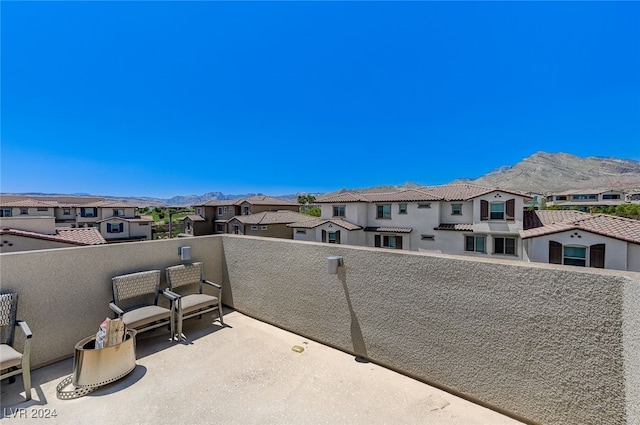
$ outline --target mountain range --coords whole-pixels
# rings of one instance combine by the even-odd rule
[[[450,183],[467,183],[490,187],[540,193],[555,192],[573,189],[620,189],[628,191],[640,191],[640,161],[625,159],[598,157],[580,157],[565,153],[554,153],[538,152],[511,166],[502,166],[476,179],[462,178]],[[220,192],[209,192],[202,195],[175,196],[170,198],[99,196],[108,201],[121,202],[141,206],[185,206],[198,204],[213,200],[230,200],[264,194],[254,193],[233,195]],[[411,188],[420,188],[418,184],[408,182],[401,186],[389,185],[358,189],[341,189],[324,195],[335,194],[348,191],[359,192],[379,192],[399,190]],[[39,197],[55,196],[93,197],[97,195],[72,194],[19,193],[21,194],[2,194],[2,196],[19,196]],[[296,200],[298,194],[284,195],[277,198]]]

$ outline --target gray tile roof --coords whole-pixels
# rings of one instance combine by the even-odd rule
[[[549,210],[539,210],[537,211],[525,211],[524,229],[519,233],[523,239],[572,230],[580,230],[609,237],[620,240],[637,244],[640,244],[640,220],[636,220],[603,214],[590,214],[577,211]]]
[[[369,232],[380,232],[385,233],[383,232],[394,233],[411,233],[413,229],[408,227],[367,227],[363,230]]]
[[[440,223],[438,227],[434,228],[434,230],[438,230],[459,231],[472,231],[473,229],[473,224],[455,223]]]

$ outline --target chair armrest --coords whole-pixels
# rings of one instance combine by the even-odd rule
[[[161,293],[172,301],[174,302],[180,299],[181,297],[180,295],[167,289],[163,290],[158,291]]]
[[[17,324],[21,329],[27,339],[33,338],[32,337],[32,333],[29,327],[25,321],[19,320],[18,319]]]
[[[123,315],[124,313],[125,312],[114,303],[110,301],[109,306],[118,316],[119,317]]]
[[[216,283],[210,282],[212,281],[204,280],[203,278],[202,282],[214,287],[221,290],[222,288],[222,286]]]

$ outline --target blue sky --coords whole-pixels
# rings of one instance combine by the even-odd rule
[[[230,194],[257,192],[276,195],[406,183],[444,184],[460,177],[477,177],[503,165],[512,165],[538,151],[565,152],[581,156],[604,156],[640,160],[640,2],[71,2],[1,2],[1,191],[8,192],[88,193],[98,195],[167,197],[218,191]]]

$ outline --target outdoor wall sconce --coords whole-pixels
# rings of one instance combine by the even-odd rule
[[[328,258],[327,256],[328,264],[328,273],[331,274],[337,274],[337,270],[339,266],[343,266],[343,257],[339,256],[329,256]]]
[[[192,251],[190,246],[184,246],[179,248],[179,254],[181,258],[182,261],[187,261],[192,259]]]

